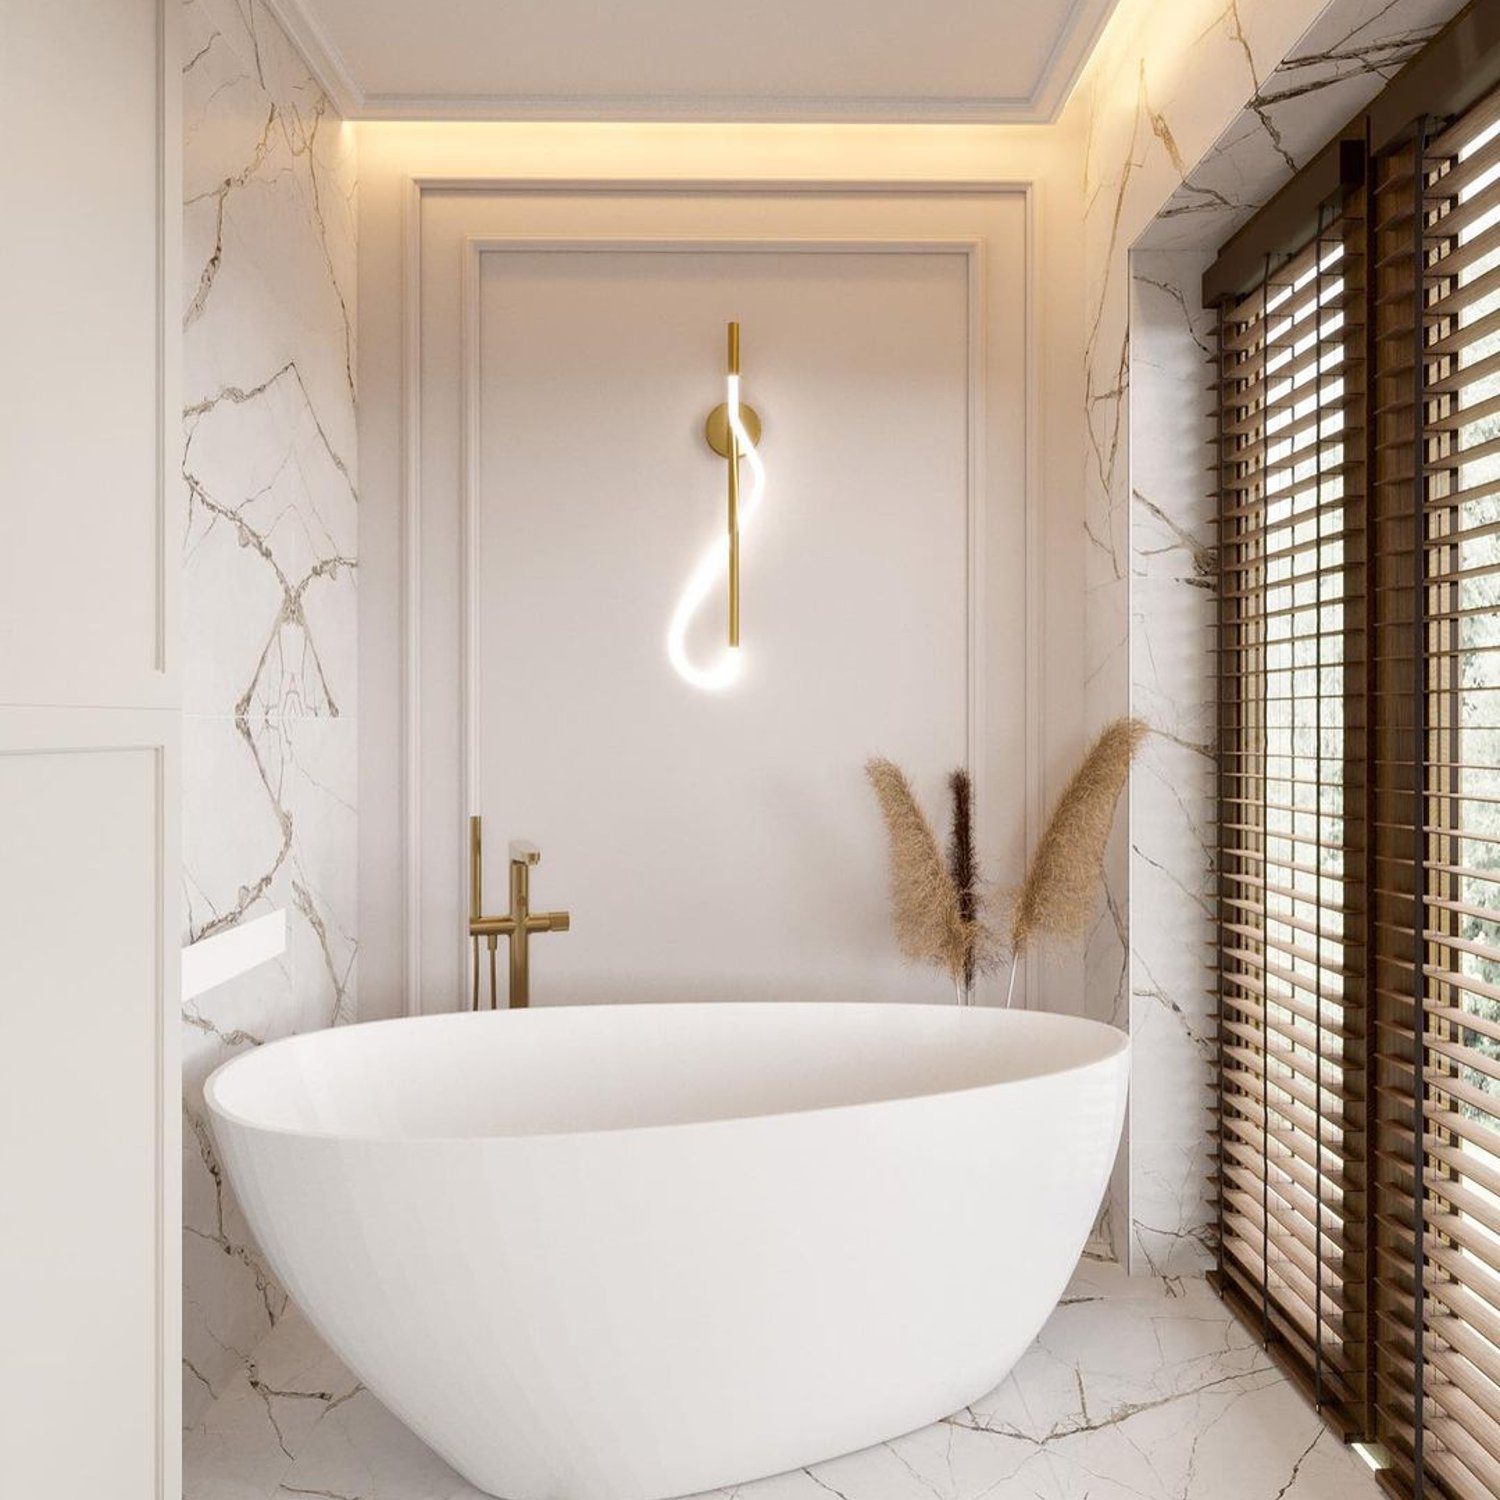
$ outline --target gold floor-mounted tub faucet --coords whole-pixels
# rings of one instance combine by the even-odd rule
[[[489,1009],[497,1008],[496,954],[499,937],[509,938],[509,975],[508,1004],[512,1009],[529,1005],[529,941],[532,934],[569,931],[571,917],[567,911],[532,913],[530,909],[529,868],[539,862],[540,850],[533,844],[514,840],[509,844],[510,910],[505,916],[489,917],[482,915],[482,818],[473,815],[470,820],[470,904],[469,931],[473,947],[472,1009],[480,1010],[481,939],[487,943],[489,976]]]

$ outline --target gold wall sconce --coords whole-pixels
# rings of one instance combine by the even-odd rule
[[[709,413],[704,428],[707,445],[727,462],[727,525],[724,537],[705,552],[680,596],[668,631],[668,655],[679,675],[696,686],[713,691],[728,687],[741,671],[740,574],[741,538],[744,527],[763,499],[766,473],[758,449],[762,431],[760,415],[740,398],[740,324],[732,320],[727,326],[726,399]],[[693,618],[722,575],[727,581],[727,649],[714,666],[705,668],[693,663],[687,654],[686,635]],[[742,491],[742,462],[750,471],[749,491]]]

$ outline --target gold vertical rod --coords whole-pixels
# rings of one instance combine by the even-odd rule
[[[492,1011],[498,1008],[497,999],[496,957],[497,943],[497,938],[492,935],[488,940],[489,966],[489,1007]]]
[[[470,916],[471,922],[479,919],[482,913],[482,819],[475,815],[470,817]]]
[[[516,924],[509,946],[509,1008],[523,1008],[529,1006],[529,868],[524,860],[512,858],[510,866],[510,914]]]
[[[478,919],[482,911],[482,819],[476,815],[470,817],[470,922]],[[480,939],[475,935],[473,943],[472,1007],[477,1012],[480,1008]]]
[[[739,524],[739,466],[740,454],[737,435],[731,423],[729,427],[728,484],[728,527],[729,549],[728,584],[728,642],[731,648],[740,646],[740,547]],[[740,324],[732,320],[727,326],[727,367],[729,376],[738,376],[740,372]]]
[[[739,451],[737,437],[731,427],[730,434],[730,454],[728,462],[728,524],[729,546],[728,591],[728,643],[732,648],[740,645],[740,546],[739,523]]]

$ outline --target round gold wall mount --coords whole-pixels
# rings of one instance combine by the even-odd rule
[[[720,456],[727,459],[730,453],[730,438],[727,403],[721,403],[708,414],[705,423],[705,437],[712,450]],[[740,409],[742,422],[753,446],[758,446],[762,432],[761,418],[752,406],[742,403]]]

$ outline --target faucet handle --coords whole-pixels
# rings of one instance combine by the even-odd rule
[[[511,840],[509,844],[509,859],[512,864],[535,865],[539,862],[541,855],[539,847],[532,843],[522,840]]]

